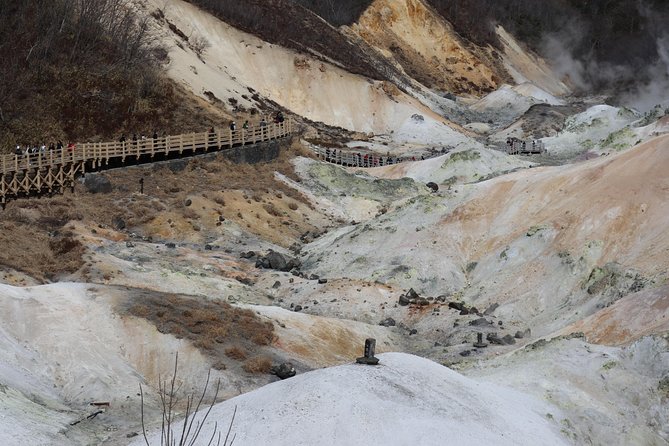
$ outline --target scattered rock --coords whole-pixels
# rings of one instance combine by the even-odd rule
[[[168,168],[174,173],[180,172],[186,169],[187,166],[189,161],[186,159],[180,159],[176,160],[173,160],[168,163]]]
[[[419,298],[419,296],[415,291],[413,288],[410,288],[406,295],[409,299],[415,299]]]
[[[311,274],[309,278],[309,280],[319,280],[319,275],[315,274]]]
[[[430,302],[425,298],[423,297],[417,297],[419,298],[415,299],[414,303],[421,306],[425,306],[429,305]]]
[[[531,335],[531,331],[529,328],[524,331],[517,331],[515,335],[515,338],[518,339],[522,339]]]
[[[319,285],[320,284],[326,284],[328,281],[328,279],[320,278],[318,280]]]
[[[219,215],[218,220],[220,221],[218,222],[223,222],[225,221],[225,217],[223,215]]]
[[[276,289],[280,287],[281,286],[281,282],[279,281],[275,281],[273,285],[272,286],[273,289]]]
[[[176,248],[176,244],[172,242],[169,242],[165,243],[165,245],[167,248],[174,249]]]
[[[112,218],[112,227],[117,230],[122,230],[126,228],[126,223],[124,219],[120,216],[116,216]]]
[[[190,199],[186,199],[184,202],[184,206],[187,207],[191,206],[192,202],[192,200]]]
[[[250,259],[251,258],[255,256],[257,254],[253,251],[249,251],[247,252],[241,252],[240,254],[240,258]]]
[[[418,333],[418,330],[416,329],[411,329],[409,333],[409,335],[414,335]]]
[[[483,314],[486,316],[492,315],[494,312],[499,306],[499,304],[497,303],[493,303],[485,310]]]
[[[126,247],[128,248],[132,248],[136,246],[135,245],[132,241],[127,241],[126,243]]]
[[[381,326],[388,327],[392,327],[396,325],[396,321],[391,317],[388,317],[380,322],[379,325]]]
[[[492,324],[487,320],[484,318],[479,318],[469,322],[469,325],[472,326],[488,326]]]
[[[669,374],[666,374],[658,383],[658,390],[662,396],[664,398],[665,398],[669,397]]]
[[[448,305],[449,308],[454,309],[459,311],[468,310],[465,304],[461,302],[449,302]]]
[[[211,251],[213,248],[213,246],[209,244],[206,244],[204,247],[205,250]]]
[[[271,374],[275,375],[281,379],[285,379],[290,378],[296,375],[296,371],[293,365],[289,363],[282,363],[277,366],[273,366],[270,371]]]
[[[403,306],[407,306],[410,304],[410,300],[406,295],[402,294],[399,298],[399,305]]]
[[[506,345],[512,345],[516,343],[516,341],[514,337],[512,335],[508,334],[501,339],[505,342]]]
[[[439,190],[439,186],[435,183],[433,182],[429,182],[425,185],[433,191],[431,192],[436,192]]]
[[[302,311],[303,307],[300,305],[296,305],[293,309],[293,311],[298,312]]]
[[[268,254],[256,262],[256,266],[264,268],[273,269],[286,272],[290,271],[295,268],[299,268],[302,263],[298,259],[289,257],[277,252],[270,250]]]
[[[471,355],[471,350],[465,350],[463,351],[459,352],[460,356],[467,357]]]
[[[108,193],[112,192],[112,185],[110,181],[106,176],[98,174],[86,174],[84,178],[84,185],[87,191],[94,194],[99,193]]]

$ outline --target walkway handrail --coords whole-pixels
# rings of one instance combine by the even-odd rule
[[[318,159],[335,164],[350,167],[355,167],[368,168],[384,166],[401,163],[409,161],[418,161],[413,157],[401,157],[388,155],[380,155],[373,152],[358,152],[349,150],[344,150],[337,148],[325,148],[318,146],[312,146],[312,150]],[[437,153],[427,157],[429,158],[443,155],[445,153]]]
[[[124,159],[129,156],[139,157],[143,155],[168,154],[172,152],[182,153],[185,149],[193,151],[215,149],[258,143],[287,136],[293,132],[291,119],[280,123],[269,123],[265,126],[260,125],[236,130],[215,128],[213,133],[205,132],[166,136],[142,139],[136,141],[88,143],[75,144],[73,149],[66,147],[59,151],[47,149],[43,151],[39,150],[35,153],[0,155],[0,161],[1,175],[5,175],[36,168],[55,166],[79,162],[99,162],[103,160],[107,161],[113,158],[119,158]]]

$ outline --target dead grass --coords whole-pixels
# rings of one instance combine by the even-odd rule
[[[57,224],[61,218],[55,217],[45,220],[38,213],[36,221],[31,221],[21,214],[25,220],[20,223],[12,221],[0,221],[0,264],[25,273],[44,283],[54,280],[64,274],[73,273],[83,266],[84,262],[82,256],[85,250],[82,244],[68,231],[64,231]],[[55,226],[41,226],[51,221]]]
[[[241,361],[247,357],[247,350],[256,350],[260,347],[270,345],[274,339],[274,328],[271,322],[263,320],[250,310],[236,308],[225,302],[175,295],[165,295],[153,293],[136,298],[129,306],[127,312],[132,315],[146,319],[154,324],[159,332],[190,340],[200,350],[211,357],[220,359],[222,355]]]
[[[246,351],[242,348],[238,346],[234,346],[227,348],[225,351],[225,355],[230,358],[238,361],[242,361],[246,359],[247,355]]]
[[[257,356],[246,361],[243,366],[244,370],[249,373],[256,374],[266,374],[270,372],[272,365],[271,359],[265,356]]]

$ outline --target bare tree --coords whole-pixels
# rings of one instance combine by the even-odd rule
[[[220,379],[216,381],[215,391],[211,402],[201,418],[197,419],[210,383],[211,371],[209,369],[202,392],[196,402],[196,394],[190,394],[186,397],[184,419],[180,431],[174,432],[174,426],[177,416],[177,406],[181,403],[177,395],[180,389],[177,385],[178,357],[178,352],[175,359],[174,370],[171,379],[159,379],[159,391],[162,408],[161,441],[160,446],[193,446],[201,434],[205,423],[216,401],[220,388]],[[237,409],[235,406],[225,437],[222,437],[222,433],[218,427],[218,422],[215,421],[211,436],[206,445],[232,446],[236,437],[234,434],[230,437]],[[140,383],[142,433],[147,446],[151,446],[147,434],[144,417],[144,392]]]

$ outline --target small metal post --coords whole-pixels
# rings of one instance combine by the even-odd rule
[[[477,342],[473,344],[474,347],[479,348],[483,348],[487,347],[488,344],[484,343],[483,340],[483,333],[479,333],[481,332],[477,333]]]
[[[374,356],[375,352],[375,348],[376,340],[372,338],[368,338],[365,342],[364,352],[364,356],[356,359],[356,362],[360,364],[372,365],[376,365],[379,363],[379,359]]]

